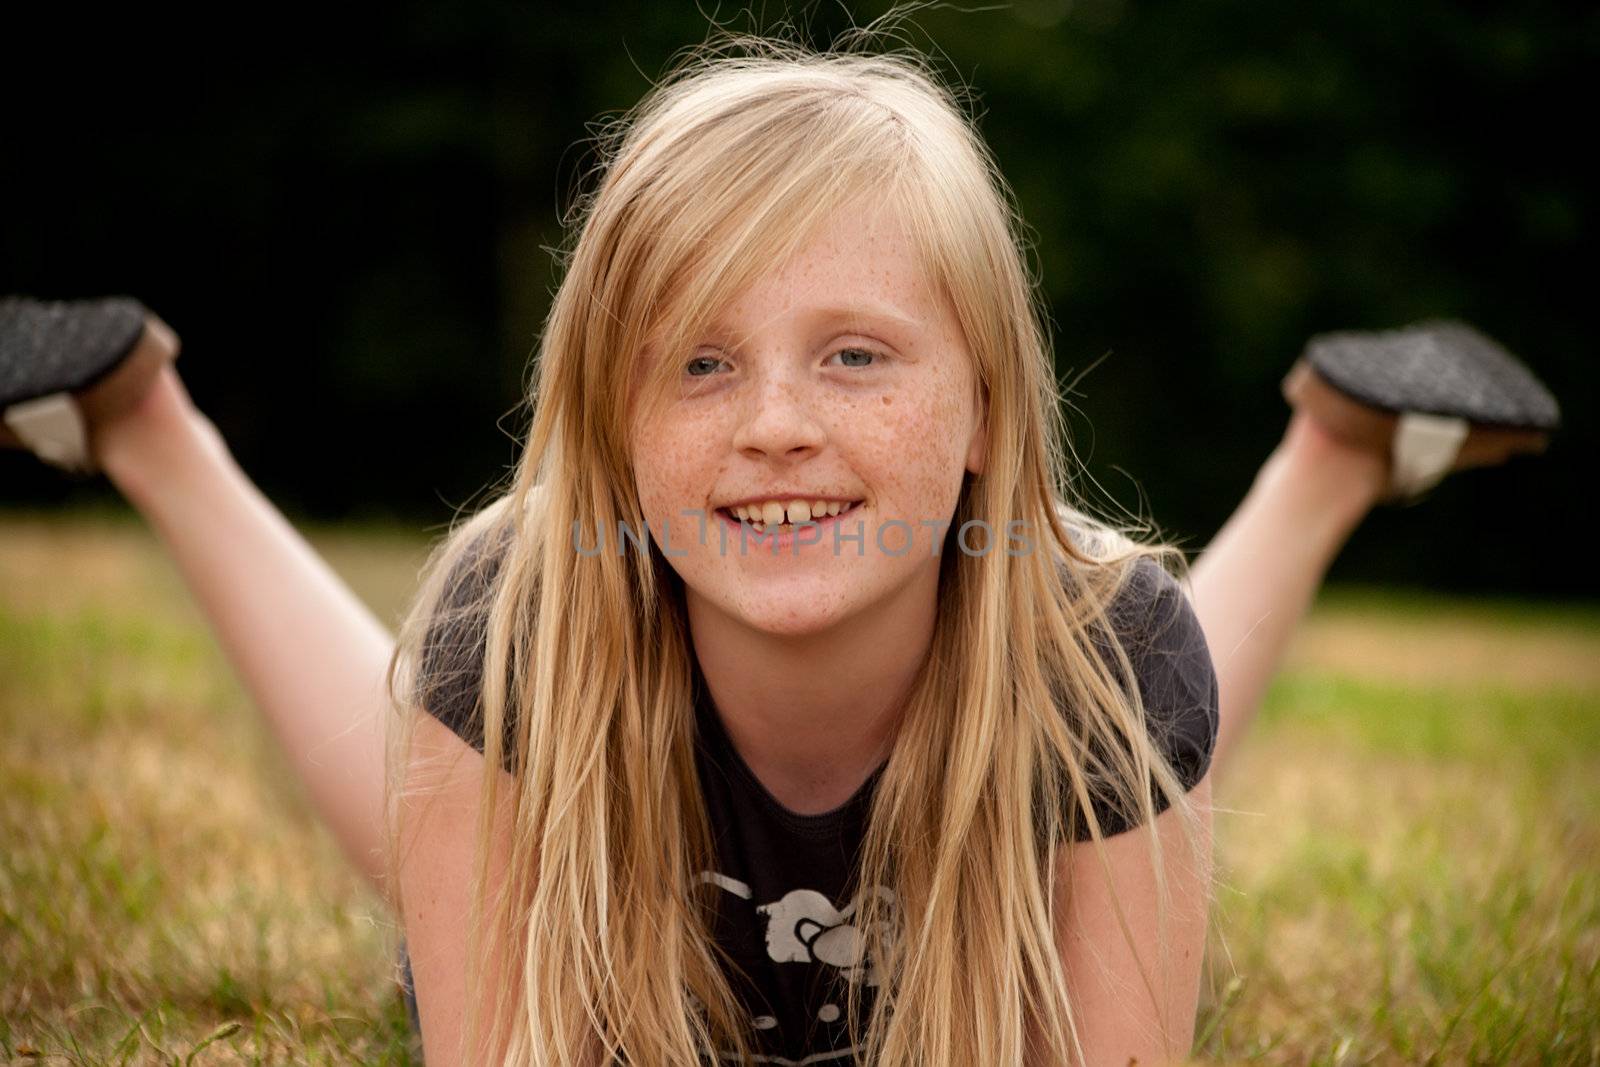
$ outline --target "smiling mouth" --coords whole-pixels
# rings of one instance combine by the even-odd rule
[[[758,534],[774,533],[780,535],[793,533],[802,524],[817,525],[850,513],[862,505],[865,501],[819,501],[767,502],[716,509],[718,514],[733,523],[747,525]]]

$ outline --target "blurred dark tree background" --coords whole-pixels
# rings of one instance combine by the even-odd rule
[[[982,126],[1019,198],[1052,312],[1059,370],[1078,381],[1072,425],[1078,452],[1105,491],[1198,551],[1238,501],[1287,418],[1277,383],[1310,334],[1329,329],[1393,327],[1432,315],[1467,318],[1531,363],[1561,399],[1566,427],[1545,457],[1448,479],[1423,506],[1375,514],[1336,566],[1334,578],[1560,596],[1600,593],[1595,572],[1569,571],[1546,541],[1583,527],[1595,456],[1592,256],[1596,179],[1588,92],[1600,47],[1600,9],[1537,2],[1499,6],[1347,0],[1314,6],[1237,1],[1018,0],[1008,6],[926,9],[905,33],[973,91]],[[787,20],[816,43],[881,14],[886,4],[768,5],[758,18],[691,4],[452,2],[237,10],[224,20],[139,7],[114,16],[75,8],[15,16],[10,30],[0,289],[53,298],[132,292],[184,336],[184,379],[253,477],[290,514],[326,519],[394,518],[420,526],[440,523],[514,462],[527,364],[553,288],[561,211],[588,171],[587,125],[634,104],[680,49],[705,38],[711,17],[742,30]],[[0,502],[32,506],[108,499],[105,482],[69,482],[22,453],[0,454]]]

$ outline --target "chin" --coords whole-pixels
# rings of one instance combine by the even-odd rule
[[[839,623],[848,612],[845,603],[835,601],[830,604],[819,603],[816,597],[785,599],[775,602],[770,600],[759,605],[741,604],[731,614],[741,622],[752,629],[777,637],[806,637],[822,632]]]

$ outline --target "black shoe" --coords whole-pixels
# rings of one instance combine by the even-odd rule
[[[18,296],[0,297],[0,447],[27,449],[46,462],[70,471],[91,472],[98,468],[89,448],[89,427],[121,413],[140,399],[162,364],[177,357],[180,342],[173,330],[136,300],[125,296],[53,302]]]
[[[1533,373],[1499,344],[1462,322],[1432,321],[1392,331],[1327,333],[1313,337],[1282,383],[1283,394],[1292,406],[1305,409],[1332,434],[1347,442],[1385,454],[1390,460],[1390,483],[1382,499],[1388,503],[1413,503],[1452,470],[1500,464],[1516,453],[1541,453],[1560,424],[1559,408],[1553,395]]]

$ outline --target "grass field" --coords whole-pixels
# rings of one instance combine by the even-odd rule
[[[1217,789],[1219,888],[1196,1056],[1205,1063],[1600,1063],[1600,610],[1331,590],[1303,629],[1255,732]],[[168,562],[141,525],[112,515],[67,519],[0,513],[0,1056],[10,1063],[417,1063],[389,964],[395,931],[381,904],[365,892],[314,821]],[[426,547],[421,537],[378,530],[313,533],[312,541],[386,619],[401,607]]]

